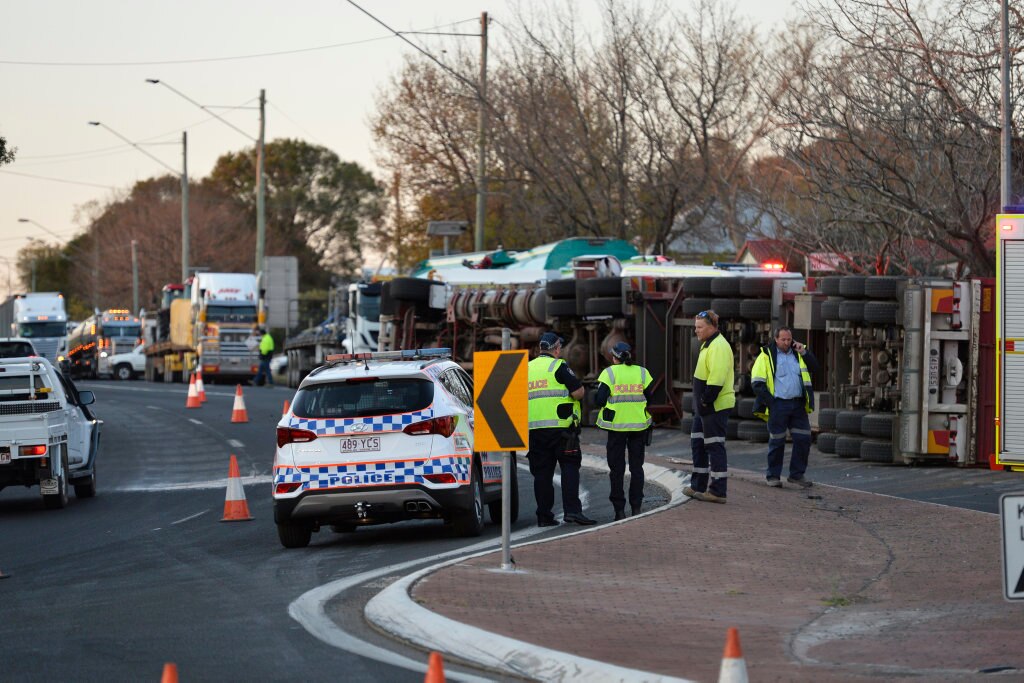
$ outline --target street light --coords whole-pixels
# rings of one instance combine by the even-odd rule
[[[187,167],[187,131],[182,132],[182,153],[183,165],[180,173],[182,200],[182,252],[181,259],[182,263],[181,276],[182,283],[187,281],[189,274],[189,187]],[[171,167],[163,161],[113,129],[99,121],[89,121],[88,125],[101,127],[152,159],[175,174],[179,174],[178,170]]]
[[[259,277],[262,272],[265,243],[265,176],[264,172],[265,144],[265,89],[260,89],[259,102],[259,135],[257,139],[253,139],[249,134],[214,112],[209,107],[202,104],[189,97],[160,79],[146,78],[147,83],[163,86],[172,92],[211,115],[249,140],[256,143],[257,151],[257,180],[256,184],[257,232],[255,260],[255,271]]]

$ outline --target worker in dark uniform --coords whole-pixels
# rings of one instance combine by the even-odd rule
[[[684,495],[700,500],[725,504],[727,496],[727,457],[725,444],[728,416],[735,404],[734,383],[734,361],[731,345],[718,331],[719,317],[713,310],[699,312],[695,317],[695,334],[702,343],[693,379],[693,402],[694,420],[691,434],[692,464],[691,486],[684,488]]]
[[[604,369],[598,379],[599,385],[593,405],[599,409],[597,426],[607,431],[606,455],[609,468],[610,492],[609,499],[614,507],[615,521],[626,518],[623,484],[627,449],[629,454],[628,461],[630,475],[629,500],[632,516],[640,513],[643,499],[645,446],[652,421],[647,409],[652,378],[646,368],[633,364],[631,345],[619,341],[611,350],[613,365]]]
[[[768,422],[769,440],[766,475],[766,484],[772,487],[782,487],[781,476],[784,458],[787,430],[792,437],[793,444],[789,471],[788,482],[802,488],[810,488],[812,483],[805,475],[808,464],[811,441],[811,431],[808,415],[814,411],[814,395],[812,385],[812,374],[821,371],[817,359],[804,344],[794,341],[791,327],[782,326],[776,331],[774,344],[763,347],[752,369],[752,386],[756,396],[754,415]]]
[[[537,506],[538,527],[554,526],[558,524],[553,515],[554,494],[553,479],[556,466],[560,469],[564,522],[590,526],[596,522],[584,515],[579,495],[579,476],[581,461],[578,438],[581,412],[579,401],[584,394],[583,385],[561,357],[562,342],[556,333],[547,332],[540,339],[540,355],[529,362],[528,373],[529,451],[527,455],[531,474],[534,478],[534,490]]]

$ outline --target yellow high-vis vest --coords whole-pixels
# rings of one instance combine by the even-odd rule
[[[579,422],[580,410],[579,402],[572,398],[566,386],[557,381],[554,374],[565,361],[548,356],[538,356],[528,363],[528,409],[529,429],[569,427],[575,421]],[[559,418],[558,407],[564,404],[572,404],[572,414],[566,418]]]
[[[610,420],[604,419],[604,410],[599,411],[597,422],[598,427],[611,431],[641,431],[651,427],[652,421],[647,409],[647,402],[643,392],[654,381],[643,366],[619,364],[605,368],[597,380],[608,386],[611,391],[606,406],[614,412],[614,417]]]

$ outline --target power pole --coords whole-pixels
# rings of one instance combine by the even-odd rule
[[[132,278],[133,306],[132,311],[133,315],[138,315],[139,311],[139,297],[138,268],[137,245],[137,240],[132,239],[131,242]]]
[[[182,138],[182,152],[183,156],[181,180],[182,206],[182,264],[181,281],[183,285],[189,277],[189,201],[189,184],[187,166],[187,132],[183,131]]]
[[[35,292],[37,284],[37,260],[34,256],[31,262],[31,292]]]
[[[1001,51],[1002,55],[1001,76],[1002,83],[1001,94],[1001,122],[1002,126],[1001,137],[1001,199],[1000,212],[1005,211],[1012,201],[1011,151],[1011,144],[1010,77],[1010,63],[1008,30],[1009,22],[1009,0],[1001,0]]]
[[[259,110],[260,114],[259,133],[257,148],[257,229],[255,263],[255,273],[260,274],[263,268],[265,241],[265,180],[264,176],[265,113],[265,89],[260,89]]]
[[[486,212],[486,195],[487,191],[486,168],[486,146],[487,126],[486,113],[487,73],[488,13],[484,11],[481,15],[481,52],[480,71],[478,87],[478,153],[477,176],[476,217],[474,250],[479,252],[484,250],[484,227]]]

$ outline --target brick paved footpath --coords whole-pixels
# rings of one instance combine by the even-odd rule
[[[428,575],[413,587],[413,598],[426,608],[463,623],[534,644],[630,668],[705,681],[716,681],[727,627],[737,626],[751,681],[845,681],[917,678],[924,680],[1024,680],[1024,605],[1002,600],[999,516],[820,485],[808,490],[767,488],[758,474],[731,471],[728,505],[690,501],[674,508],[588,533],[513,550],[518,572],[494,572],[501,555],[482,556]],[[1018,670],[984,674],[977,671],[992,667],[1014,667]],[[652,456],[649,461],[666,467],[689,468]]]

